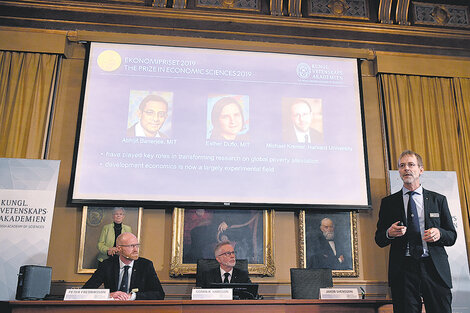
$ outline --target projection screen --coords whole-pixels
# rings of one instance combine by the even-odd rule
[[[198,206],[202,205],[262,207],[350,207],[367,208],[369,204],[368,185],[357,59],[273,53],[178,47],[100,43],[91,43],[82,103],[70,200],[76,204],[112,203]]]

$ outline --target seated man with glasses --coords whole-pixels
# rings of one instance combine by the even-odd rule
[[[116,245],[118,249],[118,254],[105,260],[99,264],[98,268],[82,288],[87,289],[92,289],[97,288],[104,284],[104,288],[110,289],[110,297],[116,300],[163,300],[165,294],[154,268],[152,261],[139,256],[139,244],[136,236],[131,233],[123,233],[116,238]]]
[[[168,102],[162,97],[151,93],[142,100],[137,111],[137,117],[139,118],[139,122],[127,129],[127,137],[140,137],[163,138],[168,138],[168,136],[160,131],[168,116]]]
[[[234,248],[231,242],[227,241],[224,241],[217,244],[214,251],[215,257],[220,266],[207,271],[202,274],[202,287],[209,287],[213,283],[252,283],[248,276],[248,272],[235,268],[236,260]]]

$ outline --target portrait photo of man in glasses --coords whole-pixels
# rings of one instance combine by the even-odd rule
[[[170,136],[160,130],[164,125],[168,117],[169,107],[168,101],[162,96],[155,94],[149,94],[141,101],[135,114],[137,117],[138,121],[128,128],[126,136],[129,137],[137,137],[160,138],[167,138]]]

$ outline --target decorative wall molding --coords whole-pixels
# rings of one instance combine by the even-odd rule
[[[398,0],[397,2],[396,17],[396,21],[398,24],[405,25],[410,25],[410,23],[408,20],[408,15],[410,4],[410,0]]]
[[[154,0],[153,5],[156,7],[161,8],[165,8],[167,5],[167,0]]]
[[[244,11],[261,12],[261,0],[195,0],[195,7],[198,8],[218,9],[222,9],[239,10]]]
[[[369,1],[365,0],[308,0],[308,16],[329,17],[333,17],[340,18],[369,20]]]
[[[353,2],[346,0],[323,0],[323,9],[345,15],[337,18],[333,13],[327,18],[320,16],[305,16],[304,7],[300,7],[300,0],[288,0],[284,3],[280,0],[259,0],[262,6],[276,3],[267,13],[244,10],[189,9],[186,0],[155,0],[152,6],[142,5],[146,0],[134,5],[106,2],[98,3],[93,1],[21,0],[0,0],[0,27],[7,27],[72,31],[81,31],[156,36],[168,36],[222,40],[258,42],[378,51],[470,57],[470,29],[466,27],[447,26],[455,23],[452,15],[447,19],[444,11],[435,10],[433,19],[442,22],[428,25],[425,19],[420,22],[414,21],[408,26],[409,0],[383,0],[376,3],[378,22],[372,21],[372,17],[354,19],[346,17]],[[447,7],[448,12],[462,12],[464,6]],[[398,10],[400,18],[400,25],[393,15]],[[468,14],[459,13],[464,21],[468,21]],[[366,16],[364,0],[360,12]],[[397,4],[397,10],[392,8]]]
[[[271,15],[275,16],[279,16],[283,14],[283,0],[270,0],[270,9]]]
[[[301,0],[288,0],[288,12],[289,16],[294,17],[300,17],[302,16],[301,9]]]
[[[392,3],[395,1],[389,0],[380,0],[378,14],[378,19],[381,23],[392,24],[393,24],[393,19],[391,15],[392,11]]]
[[[429,25],[446,27],[461,27],[466,28],[470,27],[469,6],[444,4],[433,4],[413,1],[413,23],[416,25]]]

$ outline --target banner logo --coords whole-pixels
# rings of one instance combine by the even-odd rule
[[[98,55],[97,62],[98,66],[104,71],[111,72],[116,70],[120,67],[122,60],[121,56],[116,51],[112,50],[105,50]]]
[[[311,73],[311,69],[309,65],[305,63],[299,63],[297,66],[297,74],[300,78],[305,79],[309,77]]]

